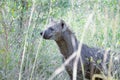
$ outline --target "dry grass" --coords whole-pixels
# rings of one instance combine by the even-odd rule
[[[62,1],[52,0],[48,1],[44,0],[40,1],[38,0],[32,1],[30,0],[21,2],[21,0],[16,1],[12,0],[11,1],[7,0],[0,2],[0,65],[0,80],[18,80],[16,79],[23,80],[46,80],[50,79],[55,80],[69,80],[68,74],[65,72],[64,65],[68,64],[71,59],[76,55],[78,55],[78,58],[76,58],[76,62],[74,66],[74,70],[73,72],[74,76],[73,80],[76,80],[76,75],[77,69],[76,65],[78,60],[81,56],[75,52],[77,54],[73,54],[66,62],[62,64],[61,56],[56,45],[53,41],[48,41],[42,40],[42,39],[39,34],[42,29],[46,28],[47,21],[51,16],[57,18],[61,18],[65,20],[70,26],[70,27],[73,31],[79,40],[80,41],[92,47],[99,47],[107,49],[111,49],[119,53],[120,46],[120,1],[118,0],[82,0],[84,1],[78,0],[66,0]],[[92,80],[96,77],[101,77],[105,79],[106,80],[120,80],[118,79],[114,79],[115,75],[120,72],[119,68],[113,73],[113,77],[110,73],[108,76],[95,74],[92,79]],[[108,72],[109,73],[111,72],[112,61],[112,57],[111,59],[111,63]],[[118,53],[118,57],[112,55],[113,59],[119,59],[119,54]],[[116,64],[118,68],[120,66],[117,62]],[[84,68],[82,68],[83,72],[83,77],[84,75]],[[25,4],[24,8],[23,8],[22,4]],[[79,50],[80,52],[80,46],[79,48],[78,52]]]

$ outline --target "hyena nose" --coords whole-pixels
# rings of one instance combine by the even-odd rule
[[[41,37],[43,34],[43,32],[40,32]]]

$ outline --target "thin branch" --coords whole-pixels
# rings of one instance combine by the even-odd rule
[[[26,49],[28,36],[29,27],[30,27],[33,14],[35,5],[35,1],[33,0],[33,5],[31,11],[32,9],[31,14],[29,20],[28,27],[25,37],[25,41],[23,51],[22,57],[22,61],[20,66],[19,79],[20,80],[21,80],[22,76],[22,71],[24,60]]]
[[[31,73],[30,80],[32,80],[32,78],[34,71],[36,63],[38,56],[39,50],[41,46],[42,42],[42,38],[41,38],[38,44],[37,53],[36,51],[35,59],[33,65],[32,72]],[[49,4],[50,8],[49,6],[49,11],[47,19],[49,18],[51,11],[51,0],[50,1],[50,6]],[[48,20],[46,20],[46,24],[47,24]],[[39,14],[40,14],[39,12],[38,16],[39,18]],[[35,26],[35,25],[34,24],[34,26]],[[45,26],[46,26],[47,25],[45,25]]]

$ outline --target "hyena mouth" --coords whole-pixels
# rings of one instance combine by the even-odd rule
[[[42,32],[39,34],[45,39],[49,39],[53,36],[49,34],[49,35],[46,34]]]
[[[49,39],[53,36],[52,35],[50,36],[43,36],[44,39]]]

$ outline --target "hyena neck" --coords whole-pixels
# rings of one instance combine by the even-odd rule
[[[68,30],[63,33],[61,39],[60,39],[57,41],[56,42],[60,50],[60,51],[64,57],[65,59],[69,58],[70,55],[78,49],[78,42],[74,34],[68,29]]]

